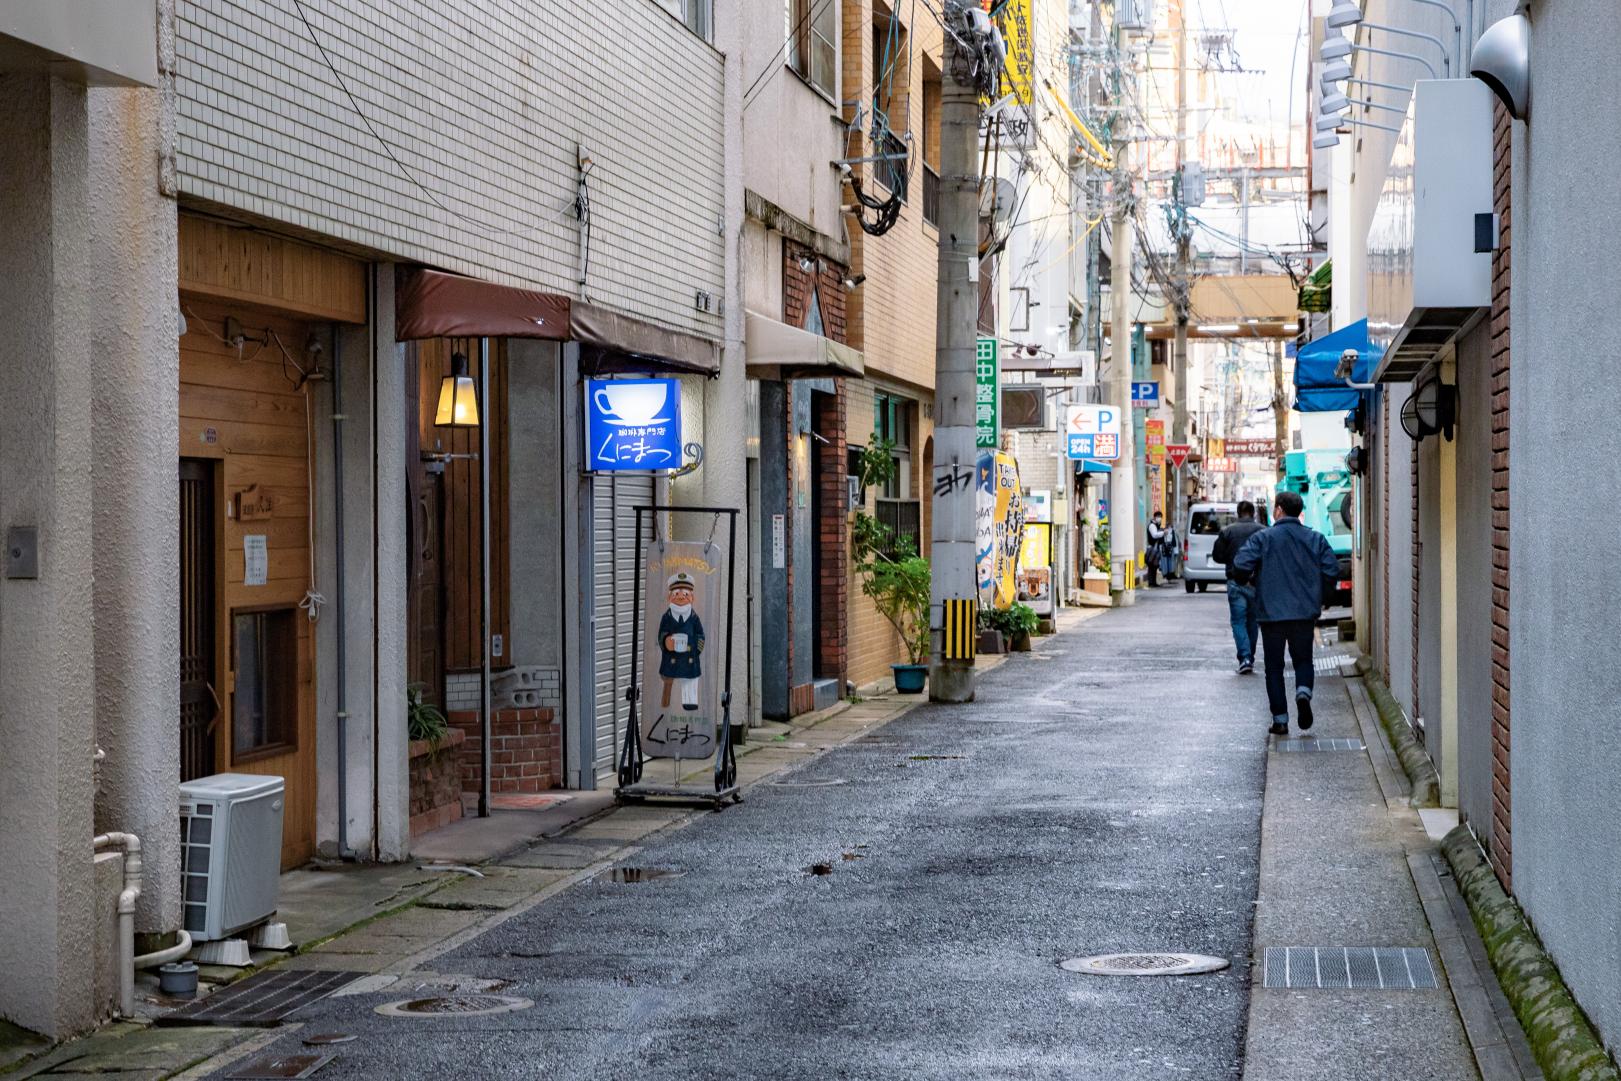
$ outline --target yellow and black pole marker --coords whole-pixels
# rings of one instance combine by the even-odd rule
[[[977,601],[971,598],[965,599],[954,598],[942,600],[942,654],[948,660],[973,661],[976,654],[977,626]]]

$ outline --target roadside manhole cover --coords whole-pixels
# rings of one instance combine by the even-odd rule
[[[840,786],[848,783],[846,779],[840,778],[825,778],[827,779],[786,780],[767,782],[772,786],[790,788],[808,788]]]
[[[303,1037],[301,1042],[306,1046],[317,1047],[342,1044],[354,1041],[357,1037],[353,1034],[333,1033],[319,1033]]]
[[[393,1017],[460,1017],[496,1014],[526,1009],[534,1005],[532,1000],[515,996],[470,994],[409,999],[376,1007],[377,1014]]]
[[[1068,959],[1060,962],[1059,967],[1067,971],[1085,974],[1123,976],[1172,976],[1214,972],[1228,968],[1230,963],[1226,958],[1186,953],[1121,953]]]
[[[621,883],[639,883],[682,876],[685,872],[673,868],[631,867],[612,867],[607,876],[610,881]]]
[[[319,1055],[270,1055],[251,1060],[225,1076],[230,1079],[294,1079],[311,1077],[315,1072],[335,1058],[332,1054]]]

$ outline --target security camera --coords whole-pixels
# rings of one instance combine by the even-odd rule
[[[1515,14],[1493,23],[1478,40],[1471,55],[1470,74],[1485,83],[1501,101],[1514,119],[1526,119],[1529,105],[1529,20],[1522,14]]]
[[[1335,378],[1342,381],[1352,378],[1354,371],[1354,367],[1359,355],[1356,349],[1346,349],[1341,355],[1334,372]]]
[[[848,276],[843,279],[843,284],[846,289],[852,292],[866,281],[866,276],[863,272],[852,276]]]

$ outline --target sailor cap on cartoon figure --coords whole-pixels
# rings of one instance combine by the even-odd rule
[[[699,681],[701,677],[701,659],[705,638],[704,626],[692,605],[697,585],[692,575],[683,570],[669,576],[666,583],[668,607],[661,617],[658,630],[658,641],[661,654],[659,674],[663,681],[661,707],[668,709],[675,684],[679,683],[683,711],[696,711],[699,707]]]

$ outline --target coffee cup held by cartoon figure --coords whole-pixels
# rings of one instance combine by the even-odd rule
[[[666,582],[668,609],[660,619],[658,634],[661,656],[659,674],[663,682],[661,706],[668,710],[675,685],[679,684],[682,707],[684,711],[696,711],[699,707],[699,684],[701,677],[701,660],[705,639],[703,624],[693,606],[696,584],[691,575],[683,571],[670,576]]]

